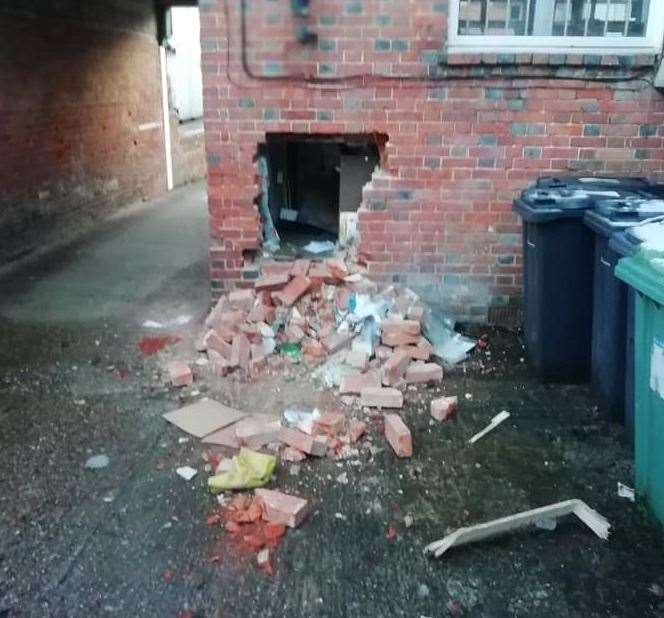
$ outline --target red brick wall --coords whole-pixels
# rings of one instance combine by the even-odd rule
[[[43,0],[16,2],[14,11],[5,2],[0,13],[0,205],[0,262],[40,243],[49,231],[79,228],[83,221],[93,219],[110,207],[153,196],[165,190],[165,169],[161,112],[159,58],[153,2],[146,0],[109,3],[100,1],[51,3]],[[156,128],[142,126],[156,123]]]
[[[382,168],[365,188],[360,217],[360,252],[375,279],[403,282],[425,292],[459,316],[482,318],[490,304],[506,304],[519,297],[521,282],[520,223],[511,210],[512,196],[539,175],[581,172],[655,176],[664,180],[664,98],[639,77],[650,70],[652,58],[633,58],[527,55],[446,57],[442,51],[446,29],[447,2],[432,0],[311,0],[311,16],[304,22],[292,19],[289,0],[254,0],[248,2],[246,54],[250,77],[242,64],[240,2],[229,2],[230,13],[227,17],[224,0],[207,0],[201,5],[205,111],[211,227],[212,285],[217,290],[252,276],[245,270],[242,252],[260,245],[259,219],[254,202],[258,189],[252,159],[267,132],[332,134],[347,133],[383,133],[389,135]],[[314,48],[297,44],[294,33],[297,23],[307,23],[320,37]],[[330,80],[335,82],[305,84],[304,79]],[[405,80],[376,76],[408,76]]]

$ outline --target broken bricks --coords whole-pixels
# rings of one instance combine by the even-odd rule
[[[326,436],[312,436],[295,429],[286,427],[282,427],[278,436],[279,440],[289,446],[310,455],[318,457],[323,457],[327,452],[328,445]]]
[[[259,488],[255,490],[255,495],[262,501],[263,507],[263,518],[267,521],[274,524],[282,524],[289,527],[294,528],[298,526],[306,516],[308,511],[308,504],[306,500],[277,491]]]
[[[447,420],[455,415],[456,415],[458,407],[458,396],[444,396],[431,401],[430,408],[431,416],[435,419],[442,422]]]
[[[386,414],[384,421],[385,427],[385,436],[397,456],[402,458],[407,457],[411,457],[413,452],[411,432],[398,414]]]
[[[182,387],[191,385],[193,382],[193,375],[191,369],[188,364],[181,361],[172,361],[168,363],[168,369],[170,381],[174,387]]]
[[[402,392],[395,388],[370,387],[362,389],[360,394],[361,398],[361,405],[369,407],[388,408],[403,408],[403,396]]]

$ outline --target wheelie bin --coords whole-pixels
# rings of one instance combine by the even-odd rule
[[[526,189],[513,204],[513,210],[521,216],[523,221],[524,288],[523,298],[524,334],[528,355],[537,375],[545,381],[584,382],[590,378],[592,317],[594,234],[583,222],[584,213],[595,206],[598,199],[618,199],[639,194],[650,185],[644,179],[547,177],[538,180],[536,186]]]
[[[635,370],[634,392],[635,414],[635,472],[637,497],[644,500],[660,522],[664,525],[664,224],[659,223],[657,228],[652,229],[634,256],[621,259],[616,268],[616,276],[629,285],[635,292],[634,350]]]
[[[600,200],[593,209],[584,214],[584,223],[595,233],[594,248],[592,343],[591,348],[591,382],[593,391],[600,401],[600,408],[607,420],[625,424],[630,442],[633,429],[633,413],[626,410],[626,390],[633,377],[629,374],[627,364],[627,342],[630,337],[628,315],[628,287],[614,276],[614,270],[618,260],[628,252],[633,253],[638,246],[635,242],[636,235],[622,236],[623,247],[618,252],[611,242],[613,237],[651,218],[664,215],[664,200],[629,197],[621,200]]]

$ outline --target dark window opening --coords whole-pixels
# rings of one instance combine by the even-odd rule
[[[306,255],[327,246],[329,252],[340,240],[343,245],[349,241],[348,226],[352,227],[362,200],[362,188],[370,179],[380,160],[379,147],[387,140],[369,136],[333,136],[329,137],[285,134],[271,134],[259,150],[262,191],[260,209],[263,222],[264,249],[271,253],[287,255]]]

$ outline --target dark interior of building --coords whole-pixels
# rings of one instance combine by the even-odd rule
[[[267,173],[267,208],[280,241],[279,251],[290,255],[302,252],[304,247],[311,241],[329,241],[333,243],[340,239],[340,222],[345,213],[356,213],[362,201],[362,188],[371,179],[371,175],[379,162],[378,148],[374,142],[366,138],[354,139],[275,135],[271,135],[268,139],[260,155],[265,157]],[[266,211],[262,210],[264,220]]]

